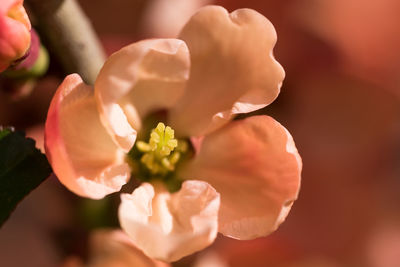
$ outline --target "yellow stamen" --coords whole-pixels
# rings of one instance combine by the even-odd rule
[[[178,140],[174,138],[174,130],[170,127],[161,122],[157,124],[157,127],[152,130],[148,143],[141,141],[136,141],[136,146],[139,151],[143,153],[141,160],[140,160],[153,175],[166,175],[167,173],[175,170],[175,166],[179,160],[182,152],[183,153],[187,151],[187,145],[185,141]]]

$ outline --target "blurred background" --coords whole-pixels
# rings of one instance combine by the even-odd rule
[[[214,245],[204,251],[183,259],[173,266],[233,266],[322,267],[326,266],[377,267],[400,267],[400,22],[399,16],[400,0],[285,0],[246,0],[132,0],[88,1],[80,0],[80,4],[90,19],[107,53],[111,53],[130,43],[144,38],[159,37],[175,37],[186,20],[203,4],[220,4],[230,11],[244,7],[253,8],[267,17],[275,26],[279,38],[274,51],[277,59],[285,69],[286,76],[280,95],[276,101],[258,113],[268,114],[283,124],[292,134],[303,160],[302,187],[299,197],[286,220],[277,231],[268,237],[250,241],[237,241],[219,236]],[[88,257],[89,232],[99,227],[114,227],[118,225],[116,211],[119,195],[112,195],[101,201],[93,201],[77,197],[61,186],[55,177],[51,177],[21,203],[0,231],[0,256],[3,266],[61,266],[73,256],[84,260]],[[50,53],[50,67],[47,75],[39,80],[30,94],[17,100],[4,90],[0,90],[0,125],[12,125],[37,139],[38,146],[42,146],[43,125],[52,95],[65,76],[59,64]]]

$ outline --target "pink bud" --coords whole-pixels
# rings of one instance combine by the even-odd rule
[[[27,14],[23,6],[23,0],[1,0],[0,7],[0,72],[4,71],[12,62],[22,57],[26,53],[30,46],[31,37],[30,33],[31,25]]]

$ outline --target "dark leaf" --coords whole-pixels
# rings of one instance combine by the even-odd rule
[[[22,132],[14,132],[9,129],[0,129],[0,226],[5,222],[18,203],[28,194],[45,180],[51,173],[51,168],[45,156],[35,146],[35,140],[26,137]]]

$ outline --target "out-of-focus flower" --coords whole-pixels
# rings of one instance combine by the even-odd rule
[[[196,260],[193,265],[193,267],[229,267],[229,266],[216,252],[212,251],[208,251],[204,253],[201,253]]]
[[[23,0],[2,0],[0,4],[0,72],[4,71],[10,64],[24,56],[30,47],[31,33],[30,35],[31,24],[23,6]]]
[[[124,232],[116,230],[96,230],[91,234],[89,242],[89,248],[90,250],[88,263],[84,264],[79,258],[72,257],[66,260],[66,262],[61,266],[66,267],[133,267],[168,267],[169,265],[165,263],[151,259],[145,255],[136,247]]]
[[[202,6],[212,3],[212,0],[189,0],[191,1],[183,0],[152,0],[149,4],[144,13],[144,17],[142,21],[143,27],[144,35],[148,37],[154,37],[161,38],[176,37],[182,28],[192,15]]]
[[[269,238],[251,240],[239,242],[223,237],[219,238],[207,251],[200,254],[196,263],[204,263],[197,266],[206,267],[210,266],[223,267],[241,267],[245,266],[260,267],[270,266],[277,267],[334,267],[343,266],[338,264],[333,260],[314,251],[307,251],[292,242],[280,237],[280,232]]]
[[[398,15],[398,10],[400,10],[400,1],[396,0],[372,0],[368,1],[356,0],[323,1],[319,0],[300,0],[294,9],[298,16],[301,23],[314,32],[339,49],[343,56],[343,67],[349,72],[357,75],[369,81],[381,84],[390,89],[395,89],[398,96],[400,92],[398,88],[399,81],[400,53],[398,48],[400,45],[400,31]]]
[[[375,229],[367,242],[367,257],[369,265],[367,266],[376,267],[395,267],[400,265],[399,250],[400,252],[400,228],[398,222],[396,223],[385,223],[379,226]]]
[[[173,261],[204,248],[214,241],[217,232],[238,239],[251,239],[269,234],[284,220],[297,196],[300,182],[301,162],[292,138],[285,128],[269,116],[256,116],[231,122],[235,115],[255,111],[269,104],[277,97],[284,75],[283,69],[271,54],[276,41],[276,33],[271,23],[259,13],[249,9],[240,9],[230,14],[222,7],[210,6],[202,9],[189,20],[177,39],[157,39],[138,42],[124,48],[112,55],[104,65],[95,83],[94,91],[75,74],[67,77],[57,91],[50,106],[45,131],[45,145],[47,155],[57,176],[72,191],[82,196],[98,198],[119,190],[132,174],[144,183],[131,194],[123,194],[119,214],[121,226],[146,255],[166,261]]]

